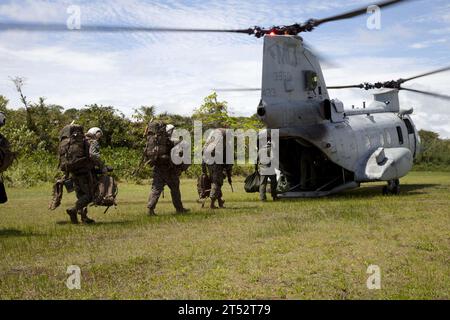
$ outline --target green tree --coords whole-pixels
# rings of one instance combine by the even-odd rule
[[[228,105],[226,101],[218,101],[218,97],[216,92],[215,92],[205,98],[204,97],[204,102],[199,108],[194,111],[192,119],[202,121],[204,129],[217,128],[229,128],[234,124],[235,120],[230,117],[228,113]]]

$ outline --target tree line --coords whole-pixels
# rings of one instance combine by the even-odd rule
[[[30,186],[38,183],[54,181],[60,174],[57,168],[57,150],[60,130],[66,125],[75,122],[84,126],[86,130],[94,126],[99,127],[103,130],[104,136],[101,142],[103,156],[108,164],[114,167],[116,176],[120,179],[131,180],[138,183],[150,177],[151,168],[144,168],[137,177],[132,174],[138,165],[140,161],[145,142],[143,135],[146,125],[151,119],[164,120],[178,128],[182,128],[192,132],[194,120],[202,121],[204,130],[211,128],[224,127],[236,129],[260,129],[264,127],[255,114],[251,117],[233,117],[228,110],[227,102],[218,100],[217,94],[214,93],[204,98],[203,104],[196,109],[191,116],[184,116],[165,112],[157,113],[155,106],[143,106],[136,108],[131,116],[127,117],[115,107],[92,104],[79,109],[46,103],[45,99],[41,98],[36,102],[29,103],[21,91],[21,83],[17,83],[18,91],[24,106],[18,108],[10,108],[8,99],[0,94],[0,111],[5,113],[7,117],[7,125],[2,128],[2,132],[10,141],[14,149],[20,153],[18,159],[11,169],[6,172],[5,179],[9,185],[22,186]],[[441,139],[437,133],[421,130],[420,135],[422,142],[422,151],[416,160],[415,170],[450,170],[450,140]],[[235,174],[246,175],[251,171],[252,165],[247,166],[235,166]],[[185,174],[189,177],[194,177],[199,174],[200,170],[198,166],[193,165]]]
[[[262,124],[255,115],[251,117],[235,117],[229,114],[227,102],[218,100],[216,92],[204,98],[203,104],[196,109],[191,116],[184,116],[165,112],[157,113],[155,106],[142,106],[133,110],[133,114],[129,118],[115,107],[93,104],[77,109],[46,103],[45,99],[41,98],[36,102],[29,103],[19,90],[23,106],[18,108],[10,108],[8,99],[0,94],[0,111],[7,115],[7,125],[2,128],[2,134],[10,140],[14,150],[19,152],[18,160],[5,175],[6,181],[9,185],[24,186],[30,186],[42,182],[53,181],[60,173],[57,169],[57,151],[59,140],[59,132],[64,126],[74,122],[81,125],[87,130],[91,127],[100,127],[104,133],[101,141],[102,153],[106,163],[113,167],[118,178],[138,182],[149,177],[151,169],[146,167],[136,177],[132,174],[139,164],[145,144],[144,134],[145,128],[150,120],[162,120],[175,126],[189,131],[193,134],[193,121],[202,121],[204,129],[223,127],[246,130],[264,128]],[[195,176],[202,170],[193,164],[186,174],[189,178]],[[237,174],[249,174],[249,166],[235,168]]]

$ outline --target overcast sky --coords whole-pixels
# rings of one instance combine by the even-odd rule
[[[4,32],[0,34],[0,94],[10,99],[10,107],[20,106],[19,101],[9,77],[21,76],[27,79],[24,90],[29,99],[35,101],[42,96],[47,98],[47,102],[70,107],[80,107],[94,103],[114,106],[129,116],[136,107],[154,104],[159,112],[190,114],[214,88],[241,87],[260,87],[262,68],[262,40],[243,35],[225,34],[72,34]],[[450,4],[448,0],[418,0],[404,5],[382,11],[381,30],[369,30],[366,23],[369,15],[341,22],[325,24],[312,33],[304,34],[304,38],[333,63],[324,67],[324,75],[328,85],[337,85],[381,81],[408,77],[423,72],[450,65]],[[65,23],[68,17],[67,8],[73,4],[81,7],[81,24],[101,24],[203,28],[246,28],[256,25],[267,26],[288,24],[305,21],[310,18],[318,18],[375,2],[362,0],[287,0],[278,1],[214,0],[165,1],[135,0],[85,1],[45,0],[0,0],[0,21],[55,22]],[[412,93],[401,92],[402,108],[415,107],[414,119],[418,127],[439,132],[442,137],[450,138],[450,103]],[[229,102],[230,111],[236,115],[252,115],[259,101],[259,92],[249,93],[220,93],[218,97]],[[450,94],[450,72],[412,81],[406,86]],[[371,93],[356,90],[330,91],[331,98],[340,98],[348,108],[372,100]]]

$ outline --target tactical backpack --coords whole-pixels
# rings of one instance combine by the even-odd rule
[[[4,172],[7,168],[11,166],[16,157],[16,153],[12,152],[10,145],[8,141],[4,136],[0,134],[0,173]]]
[[[110,176],[106,175],[102,175],[98,177],[98,181],[97,186],[93,200],[93,204],[97,206],[103,206],[108,207],[117,206],[116,199],[118,192],[118,187],[116,182],[114,178]]]
[[[146,132],[147,138],[146,145],[144,151],[144,156],[146,163],[153,167],[156,164],[170,164],[170,159],[171,151],[173,144],[168,133],[166,131],[166,126],[163,122],[159,121],[153,121],[148,124]]]
[[[83,127],[78,125],[68,125],[61,130],[60,135],[58,151],[59,157],[59,167],[62,171],[67,173],[72,172],[86,171],[92,168],[92,163],[89,154],[89,145],[84,135]]]

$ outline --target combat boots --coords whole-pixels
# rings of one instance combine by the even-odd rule
[[[224,206],[225,200],[222,200],[220,197],[218,200],[219,208],[224,209],[222,208],[226,208]]]
[[[81,217],[81,219],[82,223],[87,224],[92,224],[96,222],[94,220],[89,218],[87,215],[88,211],[87,213],[87,208],[83,208],[80,213]]]
[[[184,214],[190,212],[190,210],[185,208],[181,208],[183,209],[177,209],[176,212],[180,214]]]
[[[210,208],[211,209],[217,209],[219,208],[215,205],[216,199],[211,199]]]
[[[66,211],[69,216],[70,216],[70,220],[72,224],[78,224],[77,211],[76,209],[67,209]]]
[[[153,216],[157,216],[157,215],[154,210],[155,209],[148,208],[147,215],[151,217]]]

